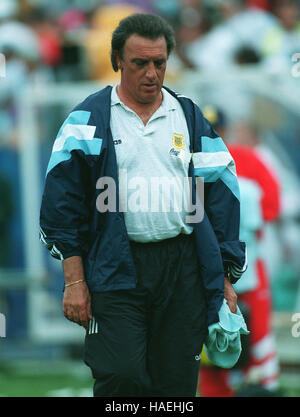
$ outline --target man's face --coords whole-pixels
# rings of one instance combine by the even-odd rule
[[[151,103],[155,101],[160,93],[163,83],[166,69],[167,57],[167,49],[165,37],[161,37],[155,40],[148,39],[135,34],[133,34],[125,42],[123,53],[123,59],[117,56],[117,62],[121,71],[121,85],[123,90],[135,101],[139,103]]]

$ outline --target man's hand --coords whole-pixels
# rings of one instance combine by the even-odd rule
[[[88,329],[89,320],[92,320],[91,311],[91,301],[89,291],[85,281],[84,280],[84,275],[82,261],[81,257],[76,256],[65,259],[63,262],[63,266],[66,284],[70,284],[77,281],[82,280],[84,281],[67,287],[65,288],[63,302],[63,309],[64,315],[67,319],[76,323]]]
[[[82,282],[66,288],[65,287],[63,302],[63,310],[64,314],[67,319],[76,323],[88,329],[89,320],[93,319],[92,318],[91,313],[91,307],[90,296],[88,288],[85,282]]]
[[[226,300],[230,310],[232,313],[236,313],[237,311],[237,296],[235,292],[231,283],[230,282],[229,278],[225,277],[224,280],[224,297]]]

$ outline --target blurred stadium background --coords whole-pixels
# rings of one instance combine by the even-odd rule
[[[67,113],[81,100],[104,85],[117,82],[118,76],[111,70],[109,54],[111,32],[121,18],[135,11],[150,11],[165,17],[174,27],[177,40],[177,49],[169,61],[166,84],[191,98],[201,106],[213,104],[223,111],[229,121],[231,134],[228,140],[242,142],[254,147],[268,160],[281,185],[281,213],[278,220],[266,226],[262,252],[270,273],[273,304],[272,321],[280,363],[280,389],[283,396],[300,396],[300,328],[293,319],[300,321],[300,45],[300,1],[244,0],[137,0],[133,1],[95,0],[0,0],[0,52],[5,59],[5,74],[0,72],[0,329],[0,396],[90,396],[92,384],[90,372],[81,361],[84,330],[64,320],[62,309],[63,276],[60,262],[52,259],[38,240],[39,208],[45,173],[55,136]],[[255,141],[249,133],[249,127],[256,131]],[[278,3],[288,3],[286,8],[278,8]]]

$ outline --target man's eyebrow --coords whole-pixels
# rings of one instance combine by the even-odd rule
[[[135,62],[140,62],[145,63],[149,62],[149,60],[144,58],[134,58],[130,61]]]
[[[150,60],[151,59],[141,58],[133,58],[132,57],[131,62],[148,63]],[[166,59],[164,58],[158,58],[153,60],[155,62],[160,62],[162,63],[166,61]]]

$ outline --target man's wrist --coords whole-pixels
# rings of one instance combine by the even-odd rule
[[[230,285],[231,287],[232,283],[231,280],[229,276],[224,276],[224,285]]]
[[[85,281],[83,266],[81,257],[77,256],[72,257],[68,258],[67,259],[63,261],[63,266],[65,282],[65,286],[70,286],[69,284],[75,285],[74,284],[75,282],[78,283]]]
[[[224,277],[232,284],[234,284],[237,280],[233,277],[232,277],[229,264],[223,264],[224,272]]]
[[[73,281],[66,283],[65,282],[65,286],[66,288],[77,284],[85,282],[85,281],[84,279],[80,279],[80,280]]]

